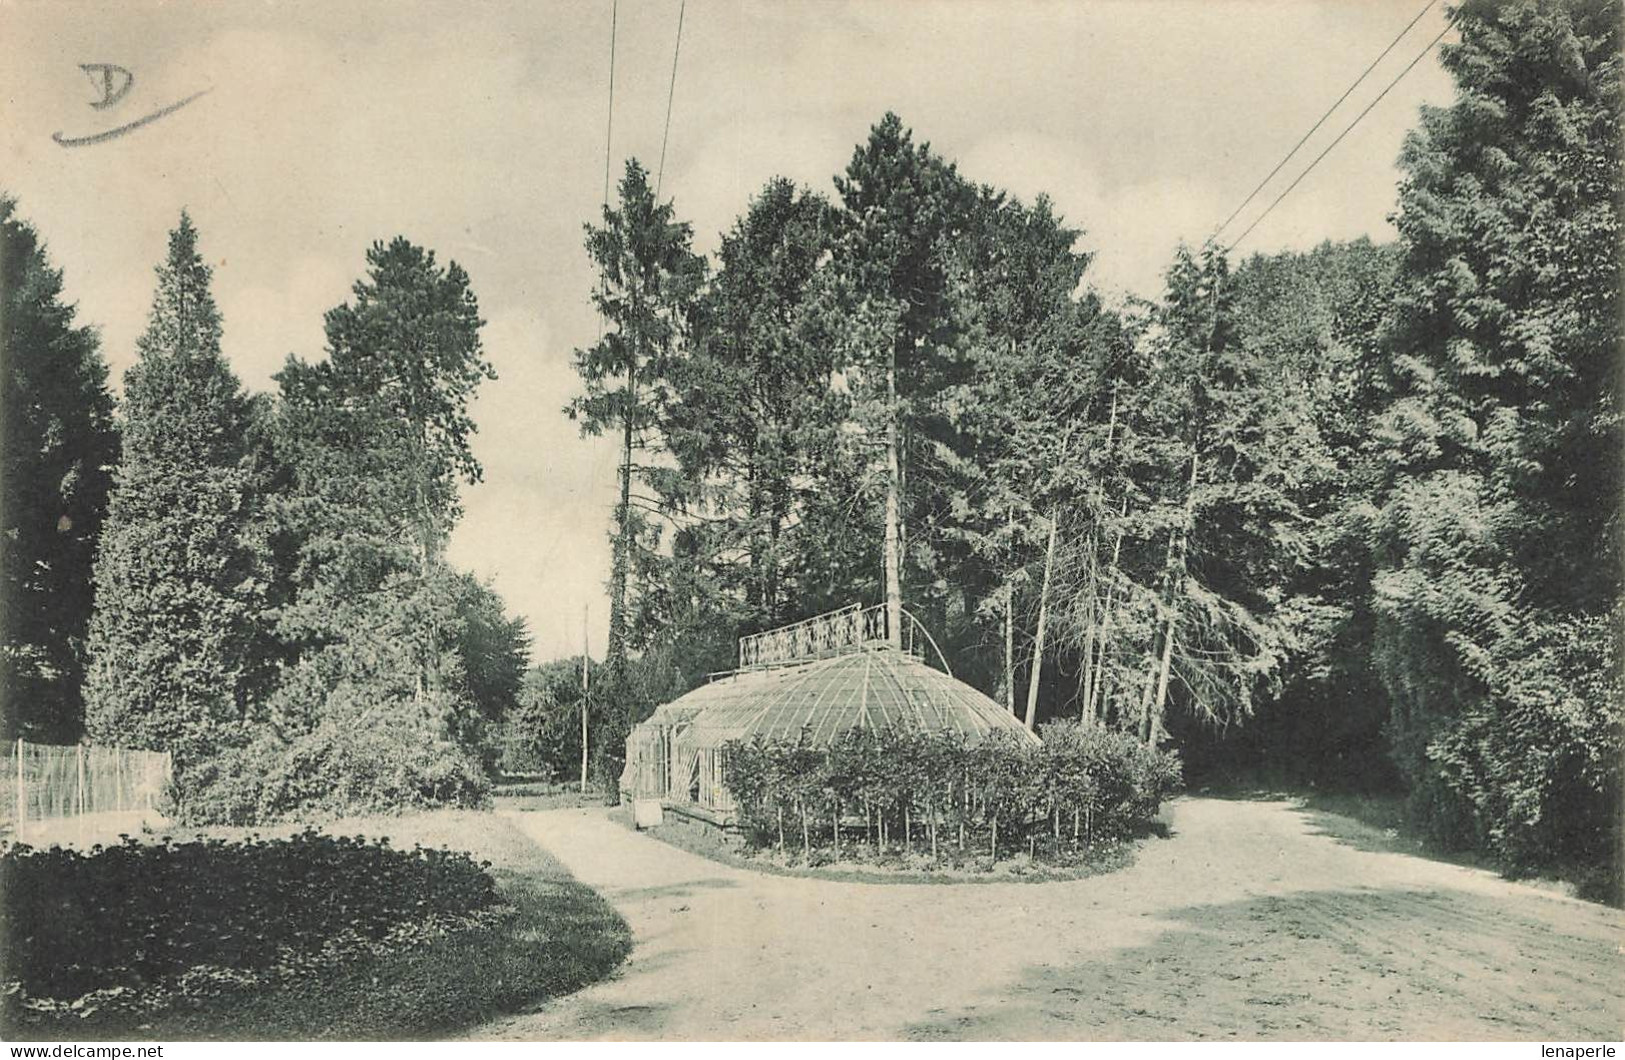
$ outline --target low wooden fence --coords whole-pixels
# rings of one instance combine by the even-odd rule
[[[169,753],[85,745],[41,745],[19,739],[0,750],[0,776],[4,776],[9,797],[0,799],[0,827],[13,838],[28,842],[61,841],[87,837],[115,838],[120,830],[137,830],[144,824],[161,824],[167,786],[172,776],[172,761]]]

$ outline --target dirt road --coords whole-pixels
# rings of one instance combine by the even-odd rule
[[[615,904],[633,927],[637,949],[620,975],[532,1013],[479,1028],[478,1037],[506,1039],[644,1038],[675,1039],[1619,1039],[1625,1014],[1625,915],[1473,870],[1339,842],[1289,803],[1188,798],[1172,804],[1170,838],[1148,841],[1131,869],[1085,880],[1046,884],[878,885],[768,876],[722,866],[629,831],[594,809],[518,815],[518,825]]]

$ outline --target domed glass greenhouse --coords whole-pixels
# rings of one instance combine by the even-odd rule
[[[974,742],[1001,728],[1037,742],[1017,718],[989,697],[954,677],[922,626],[904,611],[901,637],[889,637],[884,607],[861,609],[855,606],[740,640],[740,669],[716,675],[706,684],[662,706],[629,734],[620,788],[624,799],[660,799],[666,808],[724,825],[732,823],[734,804],[724,782],[725,745],[758,737],[795,739],[802,731],[814,743],[827,745],[849,730],[901,728],[956,733]],[[939,666],[927,663],[928,651]]]

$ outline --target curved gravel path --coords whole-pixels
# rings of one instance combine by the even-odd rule
[[[1430,1039],[1618,1040],[1625,1020],[1625,922],[1621,912],[1502,880],[1489,873],[1400,854],[1360,850],[1320,832],[1313,817],[1285,802],[1184,798],[1171,805],[1171,837],[1147,842],[1131,869],[1083,880],[1040,884],[881,885],[762,875],[714,863],[626,829],[598,809],[514,814],[518,826],[604,895],[632,926],[637,948],[619,975],[529,1014],[483,1026],[475,1036],[498,1039]]]

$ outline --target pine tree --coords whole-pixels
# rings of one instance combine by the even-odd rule
[[[92,608],[91,567],[105,512],[118,445],[106,369],[93,329],[74,325],[75,309],[62,300],[62,274],[51,267],[33,226],[16,216],[15,201],[0,195],[0,406],[4,479],[0,479],[0,691],[2,736],[63,743],[78,739],[84,724],[82,690],[85,642]]]
[[[936,535],[925,525],[937,493],[924,475],[926,438],[938,424],[935,403],[957,368],[952,353],[956,328],[949,272],[953,243],[969,223],[974,192],[950,164],[914,139],[896,114],[887,113],[856,150],[837,184],[843,230],[833,259],[838,282],[831,284],[828,311],[840,319],[830,330],[838,338],[843,367],[854,387],[857,418],[879,455],[876,478],[883,512],[885,603],[892,642],[901,638],[903,588],[911,554],[922,562],[921,582],[935,580],[932,558]]]
[[[721,243],[719,270],[700,304],[697,342],[671,365],[672,397],[662,417],[662,430],[676,459],[674,474],[656,483],[667,505],[695,517],[688,530],[700,556],[715,568],[718,589],[733,601],[716,606],[739,612],[743,623],[757,629],[783,623],[801,599],[793,573],[803,534],[808,497],[825,478],[844,404],[829,384],[836,363],[831,350],[808,336],[804,318],[833,236],[834,219],[828,203],[782,179],[771,180]]]
[[[1274,616],[1292,650],[1282,669],[1283,689],[1259,702],[1259,716],[1212,749],[1230,763],[1266,752],[1278,773],[1305,782],[1351,784],[1367,790],[1391,785],[1396,778],[1382,731],[1388,715],[1387,697],[1371,666],[1371,518],[1378,475],[1370,439],[1372,426],[1388,402],[1388,360],[1380,338],[1380,322],[1391,301],[1396,249],[1362,240],[1324,244],[1307,253],[1287,252],[1247,259],[1230,278],[1238,339],[1254,362],[1269,366],[1272,383],[1306,404],[1311,425],[1296,432],[1298,441],[1308,447],[1294,468],[1289,490],[1307,533],[1305,561],[1270,574]]]
[[[657,203],[645,169],[634,159],[628,161],[619,188],[619,208],[605,207],[602,227],[587,226],[586,248],[602,279],[592,298],[611,328],[595,345],[575,352],[575,366],[585,385],[585,393],[566,405],[566,413],[581,424],[582,434],[595,435],[614,430],[620,441],[619,493],[614,518],[607,663],[610,681],[622,674],[629,653],[631,593],[643,539],[649,532],[641,512],[649,507],[647,499],[633,496],[634,482],[641,479],[635,455],[658,452],[664,444],[655,434],[668,392],[668,365],[677,348],[705,272],[705,260],[691,251],[692,232],[689,224],[676,221],[672,203]]]
[[[479,309],[466,274],[455,262],[440,266],[431,252],[400,238],[369,248],[367,276],[353,286],[353,299],[326,314],[327,358],[311,364],[291,357],[277,377],[280,387],[274,433],[276,451],[289,479],[274,503],[279,534],[291,554],[291,599],[279,609],[278,630],[292,656],[268,710],[269,730],[248,769],[262,774],[261,812],[317,807],[341,810],[477,798],[485,783],[479,760],[486,751],[486,727],[523,670],[523,632],[504,618],[488,590],[446,566],[443,546],[460,513],[459,485],[478,481],[483,471],[472,452],[469,405],[480,382],[495,377],[481,346]]]
[[[1090,258],[1075,248],[1082,233],[1064,223],[1045,196],[1029,206],[985,188],[977,195],[972,220],[949,261],[960,356],[969,364],[963,381],[945,387],[933,455],[954,469],[948,514],[937,519],[944,532],[944,565],[961,588],[981,595],[980,612],[1002,624],[1002,690],[1007,704],[1016,709],[1016,643],[1032,630],[1031,672],[1020,712],[1036,721],[1044,659],[1053,653],[1065,563],[1058,562],[1087,540],[1102,516],[1097,444],[1104,441],[1108,402],[1101,402],[1103,368],[1116,338],[1114,324],[1092,295],[1078,296]],[[1079,532],[1077,540],[1060,529],[1063,522]]]
[[[1155,612],[1140,691],[1140,734],[1147,741],[1159,740],[1174,702],[1201,721],[1222,724],[1250,715],[1259,690],[1277,682],[1288,644],[1275,611],[1285,585],[1309,560],[1310,543],[1299,506],[1302,481],[1319,474],[1325,460],[1314,429],[1309,392],[1302,380],[1247,342],[1236,313],[1236,289],[1223,256],[1208,247],[1198,256],[1182,248],[1168,274],[1166,292],[1151,341],[1156,368],[1147,385],[1147,415],[1157,451],[1142,488],[1149,499],[1142,561]]]
[[[88,735],[97,743],[173,751],[183,788],[187,769],[243,736],[264,651],[265,543],[249,440],[252,429],[250,403],[221,351],[221,321],[209,289],[211,272],[199,253],[197,232],[186,213],[170,235],[167,258],[157,269],[157,289],[147,329],[138,342],[136,363],[126,372],[122,452],[94,570],[95,608],[91,625],[86,693]]]

